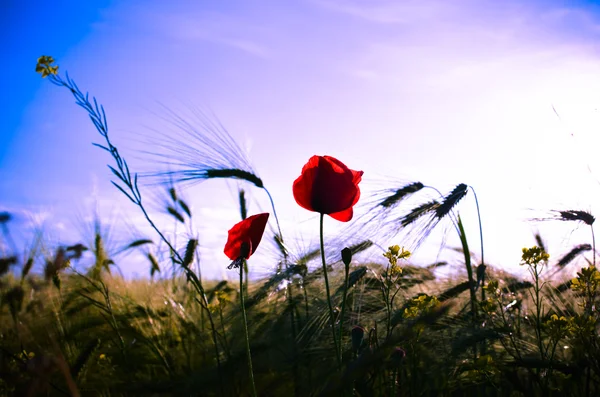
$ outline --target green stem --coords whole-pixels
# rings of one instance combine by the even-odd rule
[[[390,293],[390,289],[391,285],[390,278],[390,271],[391,267],[389,261],[386,268],[385,277],[383,283],[384,284],[382,290],[385,303],[386,307],[386,340],[390,337],[391,324],[391,316]]]
[[[299,394],[298,386],[300,382],[299,377],[297,361],[298,351],[296,341],[297,332],[296,329],[297,327],[295,315],[294,316],[295,305],[293,301],[293,284],[291,278],[287,277],[288,285],[287,283],[288,299],[288,304],[290,308],[290,319],[292,330],[292,349],[294,357],[294,383],[295,395]],[[263,188],[268,196],[273,212],[279,233],[278,238],[284,257],[285,268],[288,269],[288,253],[284,243],[282,232],[273,199],[269,191],[264,186]]]
[[[142,202],[142,196],[137,183],[137,173],[132,177],[128,166],[126,162],[120,155],[117,148],[111,142],[108,135],[108,128],[105,113],[103,107],[98,105],[95,98],[93,98],[94,106],[88,99],[88,94],[84,95],[73,81],[67,76],[67,81],[65,81],[58,75],[51,74],[48,79],[55,85],[67,88],[75,98],[77,104],[87,111],[98,132],[105,140],[107,146],[93,144],[110,153],[117,165],[117,169],[110,167],[117,177],[128,189],[129,193],[120,185],[112,181],[115,186],[139,208],[150,225],[180,262],[183,263],[183,259],[170,242],[158,228],[151,219]],[[217,333],[211,313],[208,307],[208,301],[202,284],[193,271],[188,267],[184,267],[186,275],[202,299],[202,301],[195,299],[206,312],[211,326],[212,337],[215,349],[215,353],[218,369],[220,389],[223,395],[223,382],[221,366],[217,341]]]
[[[593,225],[590,225],[592,237],[592,242],[593,260],[593,264],[595,268],[596,258],[595,236],[594,232]]]
[[[522,357],[519,350],[515,340],[513,332],[509,332],[508,335],[511,344],[515,351],[515,355],[510,355],[516,358],[518,358],[519,362],[522,362]],[[496,298],[500,312],[503,326],[510,330],[509,323],[505,315],[505,311],[504,311],[502,302],[500,298]],[[505,346],[505,350],[510,353],[509,351]],[[518,317],[520,319],[520,312]],[[517,328],[518,331],[518,325]]]
[[[478,218],[479,227],[480,239],[481,259],[481,263],[483,264],[485,263],[484,258],[483,234],[482,228],[482,224],[480,210],[479,202],[475,190],[471,187],[470,187],[474,195],[476,206]]]
[[[279,238],[282,244],[284,242],[282,233],[279,221],[275,207],[273,199],[269,191],[264,187],[263,186],[263,190],[267,193],[270,202],[276,222],[279,234]],[[284,255],[287,257],[287,251]]]
[[[476,304],[477,300],[475,292],[473,276],[470,253],[466,236],[460,215],[459,214],[458,221],[459,236],[462,245],[469,283],[472,313],[474,321],[476,318]]]
[[[343,324],[346,305],[347,297],[347,293],[349,278],[349,266],[345,266],[345,277],[342,302],[340,318],[339,337],[339,354],[340,362],[342,362],[342,345],[343,347],[342,341],[343,331],[344,327]]]
[[[339,350],[335,330],[335,321],[333,311],[333,307],[331,301],[330,289],[329,285],[327,269],[325,258],[324,243],[324,235],[323,231],[324,219],[324,214],[320,214],[320,240],[321,256],[325,282],[327,299],[329,310],[333,341],[336,354],[336,358],[339,370],[341,370],[341,362],[339,354]]]
[[[548,375],[546,378],[546,387],[548,387],[550,379],[552,378],[553,366],[553,362],[557,345],[560,341],[560,339],[559,339],[554,342],[554,343],[552,347],[550,358],[549,357],[550,366],[549,370]]]
[[[484,249],[483,236],[481,216],[479,203],[477,195],[473,187],[470,186],[470,188],[473,193],[475,200],[478,218],[479,228],[480,239],[481,261],[481,265],[485,267],[484,253]],[[481,296],[482,302],[485,301],[485,290],[483,287],[485,283],[485,272],[481,281]]]
[[[543,347],[542,332],[541,313],[542,315],[542,303],[540,298],[540,294],[541,288],[539,282],[540,273],[538,270],[538,265],[536,264],[534,265],[535,283],[535,293],[536,315],[536,330],[538,341],[538,347],[540,351],[540,355],[542,360],[544,360],[546,355]]]
[[[247,360],[248,364],[250,381],[251,381],[252,391],[252,396],[256,397],[257,395],[254,378],[252,362],[250,347],[249,335],[247,323],[247,318],[245,309],[244,296],[243,285],[244,287],[243,278],[243,265],[240,269],[240,300],[244,326],[246,347]],[[244,263],[246,262],[244,259]]]
[[[249,288],[248,289],[249,283],[249,270],[247,264],[248,263],[244,261],[242,268],[245,278],[244,283],[245,293],[248,294]],[[246,295],[246,298],[248,298],[248,295]]]
[[[457,225],[459,230],[459,237],[461,241],[467,272],[468,277],[470,294],[471,306],[473,325],[476,326],[477,322],[477,299],[475,289],[475,284],[473,279],[473,275],[471,262],[470,253],[466,236],[460,215],[458,215]],[[477,357],[477,349],[476,344],[473,349],[473,353],[475,358]]]
[[[308,323],[310,311],[309,310],[309,301],[307,289],[307,284],[305,280],[304,275],[302,282],[303,289],[305,308],[305,318],[303,323],[304,327]],[[313,367],[311,364],[311,356],[310,354],[306,356],[306,363],[308,367],[308,382],[309,390],[313,390]],[[294,344],[296,343],[294,340]]]
[[[94,97],[95,108],[88,100],[87,95],[83,95],[75,84],[68,77],[66,82],[61,79],[59,75],[50,75],[50,81],[55,84],[69,89],[74,96],[78,105],[87,111],[97,130],[106,141],[107,147],[97,144],[93,144],[109,152],[117,164],[118,171],[110,167],[124,185],[129,189],[130,193],[126,192],[121,186],[113,182],[114,185],[123,193],[136,205],[140,208],[146,220],[181,263],[183,259],[171,243],[158,228],[151,219],[142,202],[142,196],[137,183],[137,174],[132,178],[129,168],[126,162],[120,155],[117,148],[113,145],[109,138],[104,109],[98,106]],[[189,268],[185,268],[187,275],[191,277],[194,286],[201,295],[207,304],[204,290],[202,286],[198,281],[196,276]]]
[[[290,311],[290,320],[292,331],[292,339],[291,339],[293,358],[294,388],[294,392],[296,396],[300,395],[299,385],[300,387],[298,364],[298,351],[296,341],[297,337],[296,320],[296,307],[293,296],[293,291],[291,279],[287,285],[288,299],[288,303]]]
[[[231,359],[231,351],[230,349],[226,331],[224,323],[223,313],[223,309],[221,301],[219,299],[219,314],[223,336],[223,339],[224,343],[223,343],[225,350],[228,359]]]

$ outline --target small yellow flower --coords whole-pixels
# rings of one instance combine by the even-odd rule
[[[51,65],[54,63],[54,59],[50,56],[42,56],[38,58],[37,63],[35,70],[37,73],[41,73],[43,79],[49,75],[56,75],[58,72],[58,65]]]
[[[541,262],[546,262],[549,258],[549,254],[545,252],[543,248],[536,246],[529,248],[522,248],[522,260],[521,265],[535,266]]]
[[[559,317],[557,314],[553,314],[545,323],[546,330],[549,335],[553,340],[557,341],[567,336],[572,330],[572,326],[570,321],[566,317],[562,316]]]
[[[433,309],[440,303],[436,296],[432,296],[422,293],[418,297],[414,298],[408,303],[408,307],[404,311],[404,318],[415,318],[426,313],[428,313]]]
[[[411,252],[402,248],[402,250],[399,255],[399,259],[405,259],[410,257],[411,256]]]
[[[489,281],[488,281],[487,285],[483,287],[484,289],[485,290],[495,295],[499,295],[500,293],[499,284],[497,280],[491,280]]]
[[[402,268],[396,264],[393,264],[390,269],[390,274],[393,276],[398,276],[402,274]]]
[[[571,289],[578,292],[584,292],[588,290],[595,291],[600,284],[600,272],[593,265],[585,268],[582,268],[580,272],[577,273],[577,278],[571,279]]]
[[[219,291],[216,291],[214,296],[215,300],[212,304],[216,306],[218,308],[232,302],[232,299],[230,295],[227,291],[221,290],[217,290]]]
[[[382,255],[387,258],[391,266],[391,270],[392,274],[400,274],[403,270],[397,265],[398,259],[405,259],[411,256],[409,251],[404,249],[397,245],[389,247],[387,251]]]
[[[581,315],[575,315],[569,319],[571,329],[574,334],[588,336],[594,334],[596,326],[596,322],[593,316],[587,315],[589,316]]]
[[[491,298],[488,298],[484,301],[480,302],[480,305],[484,313],[488,314],[486,315],[494,315],[497,309],[497,304],[495,300]]]
[[[475,366],[479,368],[484,368],[489,366],[493,364],[493,358],[489,355],[486,354],[479,357],[475,360]]]

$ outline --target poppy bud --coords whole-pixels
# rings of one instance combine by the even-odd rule
[[[478,266],[476,271],[477,277],[477,283],[476,287],[477,289],[480,285],[483,280],[484,282],[485,276],[486,265],[483,264],[483,263]]]
[[[358,351],[363,343],[365,330],[360,326],[354,326],[351,331],[351,333],[352,347],[354,351]]]
[[[397,346],[391,356],[391,360],[393,364],[397,366],[401,364],[406,356],[406,354],[405,350]]]
[[[342,249],[341,254],[342,260],[346,267],[347,267],[350,265],[352,258],[352,252],[350,248],[346,247],[347,248]]]

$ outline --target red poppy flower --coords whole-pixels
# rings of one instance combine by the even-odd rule
[[[251,216],[233,226],[228,233],[228,239],[223,252],[234,262],[229,267],[239,267],[242,259],[248,259],[256,250],[262,238],[269,217],[269,213],[263,213]]]
[[[350,221],[353,216],[353,207],[358,201],[360,197],[360,191],[358,184],[361,180],[364,171],[353,171],[340,161],[330,156],[313,156],[303,168],[301,176],[294,181],[293,188],[294,198],[299,205],[307,210],[329,215],[335,219],[344,222]]]

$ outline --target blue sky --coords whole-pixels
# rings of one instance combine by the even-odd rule
[[[474,186],[480,199],[488,261],[515,270],[521,247],[533,244],[532,231],[539,227],[555,256],[588,239],[586,230],[571,232],[573,225],[525,222],[549,209],[597,209],[599,167],[594,148],[598,147],[600,88],[600,8],[587,2],[377,1],[340,0],[181,2],[142,1],[20,2],[10,0],[1,6],[2,52],[8,55],[2,111],[0,158],[0,206],[14,214],[23,237],[35,225],[43,224],[51,242],[74,242],[95,209],[107,220],[114,220],[115,239],[151,234],[138,213],[110,184],[109,156],[90,144],[101,140],[84,112],[75,106],[69,93],[43,80],[33,70],[39,55],[52,55],[84,91],[90,91],[106,108],[111,137],[135,169],[148,170],[155,166],[139,152],[149,148],[141,143],[160,123],[161,104],[185,116],[188,104],[211,109],[248,154],[252,164],[272,192],[282,220],[284,236],[302,248],[318,241],[317,217],[295,205],[290,186],[310,156],[327,153],[364,172],[364,198],[370,188],[387,180],[399,185],[416,179],[447,192],[460,182]],[[197,214],[195,226],[203,246],[202,257],[209,274],[220,276],[228,261],[221,252],[227,229],[238,220],[235,183],[207,182],[184,192]],[[473,247],[478,245],[474,203],[470,197],[460,207]],[[269,209],[265,195],[248,187],[252,200],[250,214]],[[122,269],[126,274],[147,274],[144,266],[123,258]],[[431,262],[439,252],[421,248],[414,261]],[[325,226],[333,234],[342,226],[331,220]],[[458,260],[450,251],[441,253],[443,259]],[[158,212],[166,228],[172,224]],[[380,241],[383,246],[403,241]],[[264,264],[257,273],[269,270]]]

